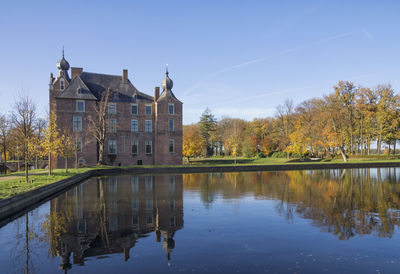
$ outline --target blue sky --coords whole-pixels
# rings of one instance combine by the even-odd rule
[[[120,75],[123,68],[129,69],[129,78],[140,91],[153,95],[154,86],[159,86],[164,76],[165,64],[169,64],[170,76],[174,82],[173,90],[176,96],[184,102],[184,124],[195,122],[207,106],[219,118],[226,116],[247,119],[274,115],[276,106],[288,98],[296,103],[331,92],[334,85],[340,80],[348,80],[360,85],[371,87],[384,83],[391,83],[395,90],[399,91],[400,63],[400,1],[215,1],[62,1],[16,1],[2,1],[0,8],[0,113],[8,112],[18,94],[28,93],[37,104],[41,115],[45,116],[48,103],[48,82],[50,72],[57,73],[56,63],[61,56],[61,49],[64,44],[66,58],[72,66],[83,67],[85,71]]]

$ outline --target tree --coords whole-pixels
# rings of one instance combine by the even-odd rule
[[[335,91],[334,96],[335,100],[337,100],[338,106],[344,110],[345,114],[344,118],[345,118],[346,123],[342,125],[344,125],[343,130],[344,133],[348,133],[344,137],[347,142],[348,141],[350,154],[353,154],[354,150],[353,142],[354,136],[353,137],[354,129],[354,118],[355,98],[356,92],[354,84],[350,82],[346,81],[339,81],[338,85],[333,87]]]
[[[25,165],[25,182],[28,183],[29,179],[29,151],[29,144],[34,133],[34,127],[36,112],[36,107],[35,105],[28,96],[21,96],[15,103],[13,112],[12,113],[12,122],[14,127],[16,131],[16,136],[19,141],[23,144],[23,154]]]
[[[2,114],[0,114],[0,141],[1,149],[3,157],[1,157],[1,153],[0,155],[0,159],[2,158],[4,162],[5,163],[7,163],[8,148],[10,139],[10,123],[9,118]]]
[[[72,136],[65,131],[64,131],[60,137],[60,144],[59,151],[59,155],[64,158],[65,164],[65,172],[68,173],[68,158],[72,157],[73,156],[75,151],[76,151],[76,143],[73,139]]]
[[[288,160],[290,156],[288,149],[291,143],[290,138],[290,134],[292,133],[293,127],[294,116],[293,114],[294,110],[293,101],[289,100],[285,100],[284,104],[277,107],[277,121],[279,125],[280,133],[279,144],[280,142],[280,148],[284,151],[286,151],[287,157]]]
[[[57,117],[55,113],[51,111],[48,117],[48,125],[47,129],[44,131],[45,136],[42,142],[43,149],[46,156],[48,156],[48,161],[49,175],[52,175],[52,169],[53,171],[52,162],[53,157],[57,157],[59,151],[61,146],[61,142],[59,130],[57,126]]]
[[[96,106],[94,109],[95,117],[89,116],[89,131],[93,137],[97,141],[98,147],[98,164],[102,164],[104,163],[103,159],[103,155],[105,143],[106,135],[108,131],[107,123],[108,111],[108,104],[110,97],[111,93],[110,89],[103,93],[100,101],[96,102]]]
[[[201,137],[200,131],[198,125],[189,125],[187,126],[183,126],[183,156],[188,158],[197,156],[201,154],[203,146],[203,140]]]
[[[235,157],[235,165],[237,161],[237,155],[241,153],[242,146],[244,141],[245,121],[238,119],[232,119],[231,124],[231,126],[228,132],[228,136],[224,142],[225,148],[230,150],[231,154]]]
[[[203,139],[205,148],[204,155],[207,156],[209,155],[210,149],[212,145],[210,141],[211,134],[216,130],[217,121],[209,108],[206,108],[206,109],[203,113],[200,118],[199,127],[201,135]]]

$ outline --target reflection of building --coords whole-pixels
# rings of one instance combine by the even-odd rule
[[[139,239],[154,231],[155,231],[157,243],[163,238],[162,246],[165,251],[169,262],[171,252],[174,247],[174,233],[183,227],[183,192],[182,175],[165,175],[161,176],[120,176],[93,178],[87,182],[79,185],[51,201],[51,221],[52,237],[51,242],[53,254],[63,257],[60,268],[67,269],[71,268],[70,259],[71,253],[73,253],[73,264],[84,264],[84,257],[99,256],[116,253],[124,253],[125,260],[129,260],[129,252]]]

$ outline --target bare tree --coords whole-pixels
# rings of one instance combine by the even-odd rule
[[[103,159],[103,155],[106,135],[108,130],[107,126],[108,108],[108,104],[111,92],[109,88],[102,96],[100,101],[96,102],[96,106],[94,109],[95,113],[95,117],[90,116],[88,117],[89,121],[89,130],[90,134],[94,137],[97,142],[98,146],[98,164],[102,164],[104,163]]]
[[[293,101],[288,99],[286,99],[283,105],[280,105],[276,108],[277,112],[277,120],[280,125],[280,143],[281,147],[283,150],[287,150],[287,149],[291,142],[290,139],[289,135],[291,134],[293,127],[293,120],[294,108]],[[289,159],[290,155],[288,151],[286,151],[287,156],[287,159]]]
[[[29,177],[28,169],[29,161],[29,144],[30,140],[34,133],[34,127],[36,112],[36,106],[27,95],[22,96],[15,102],[14,109],[11,115],[11,120],[14,127],[16,131],[16,135],[23,145],[23,153],[25,164],[25,182],[28,183]]]
[[[4,163],[7,163],[7,155],[9,143],[10,136],[10,122],[8,118],[6,115],[0,114],[0,144],[2,149],[1,150],[4,154],[4,160],[3,158]],[[1,160],[1,155],[0,158]]]

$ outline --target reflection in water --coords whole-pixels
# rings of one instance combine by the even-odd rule
[[[256,204],[260,210],[265,210],[266,201],[275,205],[275,212],[291,221],[297,217],[312,220],[312,224],[325,232],[331,233],[341,240],[348,240],[357,235],[371,234],[378,237],[391,238],[400,223],[400,185],[396,182],[399,169],[389,168],[376,169],[322,170],[275,172],[208,173],[176,175],[142,176],[126,175],[94,178],[62,194],[50,202],[50,212],[42,226],[52,255],[61,259],[60,269],[69,270],[73,264],[83,265],[88,257],[106,258],[110,254],[123,253],[125,260],[129,260],[130,251],[141,238],[148,237],[150,233],[155,232],[156,241],[161,242],[169,263],[171,253],[175,246],[174,233],[183,228],[183,195],[193,193],[201,199],[206,212],[211,211],[217,212],[221,206],[217,201],[245,201],[250,197],[249,204]],[[218,242],[224,237],[230,234],[222,229],[217,238],[203,239],[210,247],[228,245],[229,241],[236,242],[238,235],[227,241]],[[188,224],[198,218],[204,218],[196,225],[202,228],[212,225],[218,228],[219,221],[212,218],[210,213],[207,218],[195,216],[187,220]],[[268,235],[267,227],[256,227],[270,241],[276,240],[276,234]],[[240,237],[249,241],[248,231],[244,232],[241,223],[234,230],[241,231]],[[236,222],[236,216],[227,214],[225,220]],[[187,226],[188,235],[196,228]],[[186,252],[185,243],[182,239],[180,245]],[[197,200],[188,200],[192,203],[198,204]],[[231,250],[226,249],[225,254],[231,254]],[[185,230],[180,235],[185,239]],[[209,236],[212,229],[207,229]],[[185,240],[191,241],[192,237]]]
[[[346,240],[358,234],[369,234],[373,233],[379,237],[391,237],[396,227],[400,225],[400,186],[397,182],[396,168],[388,168],[386,169],[360,169],[338,170],[311,170],[280,172],[236,173],[215,173],[183,174],[184,190],[200,190],[202,199],[206,207],[210,207],[217,196],[221,195],[225,199],[239,199],[245,195],[252,194],[258,199],[273,199],[278,200],[277,211],[290,220],[295,214],[304,218],[313,220],[313,225],[321,227],[325,231],[332,233],[340,239]]]
[[[173,237],[176,231],[183,227],[183,198],[182,175],[150,176],[134,176],[132,175],[94,178],[83,184],[77,186],[51,201],[51,208],[48,223],[43,225],[49,230],[50,249],[53,256],[60,256],[62,260],[61,269],[67,270],[71,268],[70,258],[73,253],[73,264],[84,265],[84,258],[96,256],[97,257],[115,253],[123,253],[126,262],[129,258],[129,252],[135,245],[139,239],[154,231],[157,243],[163,238],[162,247],[166,254],[169,263],[171,253],[175,245]]]

